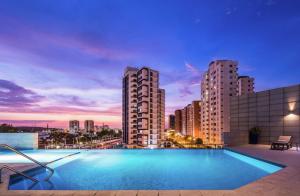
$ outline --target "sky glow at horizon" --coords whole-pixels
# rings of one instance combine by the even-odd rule
[[[130,0],[92,0],[88,1],[48,0],[40,1],[2,0],[0,6],[0,123],[11,123],[15,125],[44,126],[49,123],[50,127],[68,127],[68,120],[76,119],[82,121],[86,119],[94,120],[99,124],[105,123],[115,127],[121,127],[122,87],[122,75],[126,66],[148,66],[160,72],[160,87],[166,89],[166,115],[183,107],[192,101],[200,99],[200,82],[202,73],[206,70],[210,61],[217,59],[230,59],[239,61],[239,74],[254,76],[257,91],[300,83],[300,36],[300,2],[293,0],[225,0],[221,1],[181,0],[164,1]]]

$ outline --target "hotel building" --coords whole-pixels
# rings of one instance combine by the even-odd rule
[[[254,78],[247,76],[240,76],[238,77],[237,88],[238,96],[240,96],[254,93]]]
[[[69,131],[70,133],[74,133],[79,132],[80,126],[79,121],[77,120],[70,120],[69,123]]]
[[[201,82],[201,98],[202,102],[201,107],[201,121],[200,136],[205,144],[223,144],[223,132],[230,132],[230,98],[237,95],[237,80],[238,82],[237,66],[238,62],[229,60],[217,60],[213,61],[209,64],[209,69],[205,72],[204,76]]]
[[[168,121],[169,125],[169,129],[174,130],[175,130],[175,115],[171,114],[172,115],[169,115]]]
[[[140,69],[132,67],[127,67],[124,74],[123,81],[123,105],[122,119],[123,133],[123,142],[128,145],[128,147],[156,147],[160,144],[161,135],[165,128],[165,92],[163,89],[159,89],[159,72],[144,66]]]
[[[94,132],[94,121],[92,120],[85,120],[84,125],[84,129],[86,133],[90,132]]]

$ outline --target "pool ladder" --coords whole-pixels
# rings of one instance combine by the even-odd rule
[[[0,144],[0,148],[2,148],[7,149],[16,153],[37,164],[42,167],[49,170],[50,172],[50,174],[43,180],[48,181],[50,179],[54,172],[54,170],[46,165],[30,157],[14,148],[6,144]],[[3,165],[0,169],[0,183],[2,183],[1,178],[1,174],[3,169],[7,169],[20,175],[24,177],[29,179],[34,182],[38,182],[38,180],[34,178],[29,176],[26,174],[6,165]]]

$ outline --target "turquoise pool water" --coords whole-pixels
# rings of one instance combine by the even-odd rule
[[[41,162],[45,162],[43,163],[49,162],[74,153],[79,152],[86,151],[84,150],[73,149],[67,150],[64,149],[60,150],[22,150],[20,151],[31,157]],[[31,163],[33,162],[11,151],[5,150],[0,150],[0,163]]]
[[[20,177],[12,177],[10,183],[9,189],[14,190],[28,189],[41,190],[47,190],[51,189],[58,190],[166,190],[225,189],[234,189],[254,181],[282,169],[282,167],[252,158],[227,150],[179,150],[90,150],[57,162],[47,165],[54,168],[55,172],[49,182],[44,181],[34,184],[30,181],[26,179],[17,179]],[[28,173],[38,179],[44,179],[46,172],[40,169]]]

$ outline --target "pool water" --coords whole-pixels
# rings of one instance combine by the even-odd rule
[[[45,163],[50,162],[55,160],[77,152],[85,151],[86,150],[70,149],[63,149],[61,150],[21,150],[21,152],[41,162]],[[0,150],[0,163],[31,163],[33,162],[29,160],[24,157],[19,155],[14,152],[6,150]]]
[[[27,179],[19,179],[11,177],[9,189],[14,190],[32,189],[35,190],[47,190],[51,189],[56,190],[195,190],[200,189],[213,190],[220,189],[224,190],[229,189],[234,189],[254,181],[282,169],[282,167],[252,158],[227,150],[172,150],[94,150],[86,151],[68,158],[68,160],[54,162],[47,166],[55,168],[55,172],[49,182],[42,181],[36,184]],[[40,169],[30,173],[29,174],[39,179],[44,179],[47,174],[45,171]]]

